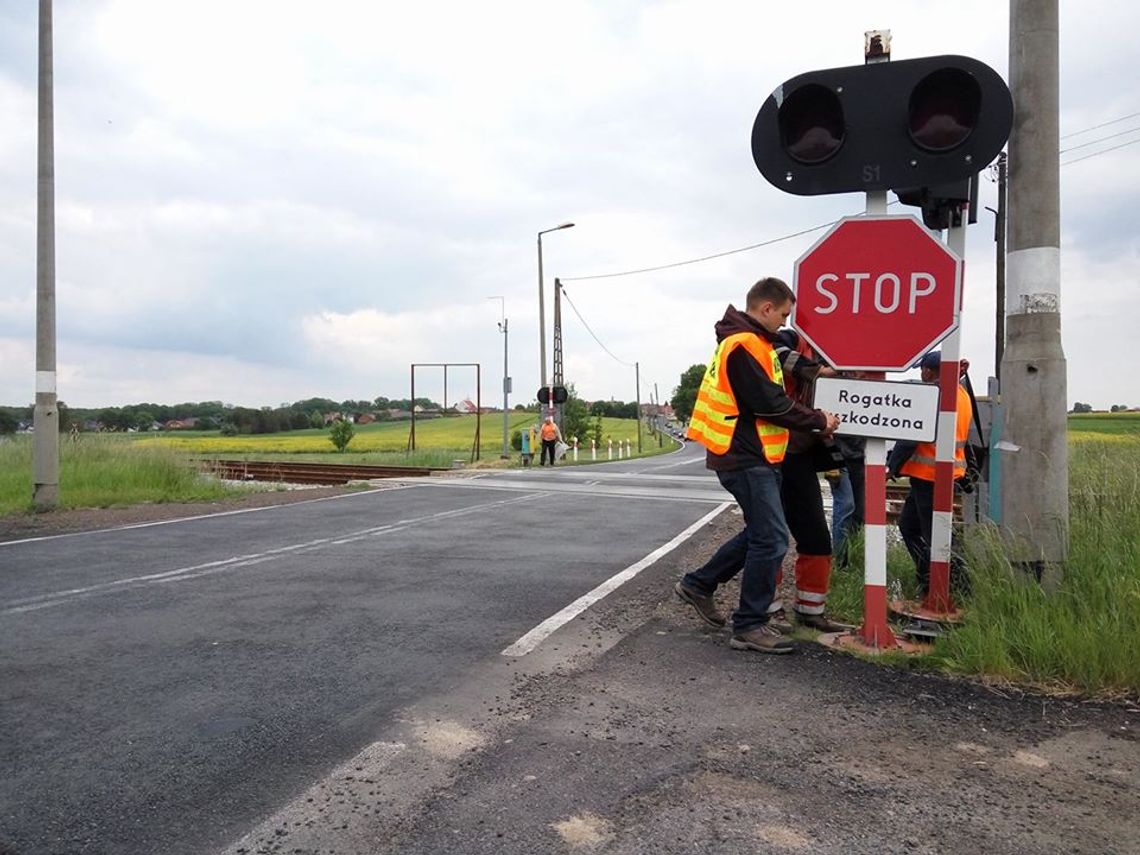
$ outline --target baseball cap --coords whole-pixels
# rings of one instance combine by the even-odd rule
[[[921,369],[926,369],[935,370],[940,367],[941,357],[940,351],[936,350],[926,353],[920,360],[917,367]]]

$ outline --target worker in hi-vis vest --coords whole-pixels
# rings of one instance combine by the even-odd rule
[[[540,429],[540,434],[542,446],[541,451],[540,465],[545,465],[547,457],[549,456],[550,465],[554,467],[556,457],[555,452],[557,443],[562,441],[562,436],[559,429],[552,416],[547,416]]]
[[[889,477],[894,478],[904,475],[909,478],[910,487],[899,518],[900,536],[916,566],[917,600],[925,599],[929,586],[936,455],[936,442],[899,441],[889,455],[887,467]],[[966,454],[972,414],[972,402],[966,389],[959,383],[957,387],[953,478],[957,484],[967,473]],[[927,383],[938,382],[941,363],[940,351],[930,351],[919,362],[921,380]],[[954,590],[964,592],[969,588],[965,567],[957,551],[952,549],[950,564],[950,582]],[[959,372],[964,374],[969,364],[967,360],[960,360]]]
[[[721,628],[727,623],[714,602],[715,589],[741,572],[740,602],[732,617],[731,648],[784,654],[794,650],[790,641],[770,623],[769,609],[775,594],[776,577],[790,543],[780,496],[781,464],[787,449],[790,429],[831,434],[839,427],[838,416],[794,402],[785,392],[782,371],[773,346],[777,332],[786,321],[795,299],[791,289],[780,279],[769,277],[759,281],[748,291],[744,313],[730,305],[715,327],[718,345],[706,369],[686,436],[706,446],[706,463],[741,507],[745,528],[722,545],[705,565],[686,574],[675,586],[676,595],[693,607],[704,622]]]

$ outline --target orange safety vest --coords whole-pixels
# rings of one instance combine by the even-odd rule
[[[743,332],[730,335],[719,343],[705,371],[695,404],[686,437],[700,443],[714,454],[722,455],[728,452],[739,411],[736,398],[727,377],[727,361],[732,352],[739,347],[744,347],[759,364],[774,383],[783,386],[783,372],[772,345],[754,333]],[[789,439],[789,431],[756,417],[755,425],[767,462],[778,465],[784,459]]]
[[[963,477],[966,471],[966,460],[965,451],[969,433],[972,409],[969,395],[960,384],[957,388],[956,411],[956,429],[955,458],[953,476],[956,479]],[[931,482],[935,481],[936,442],[918,443],[909,460],[901,468],[901,474]]]
[[[556,426],[552,423],[543,423],[541,430],[541,436],[543,440],[548,441],[556,439],[558,432]]]

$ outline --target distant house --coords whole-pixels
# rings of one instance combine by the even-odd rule
[[[377,421],[377,417],[371,413],[364,413],[355,415],[355,420],[356,424],[365,425],[373,423]]]
[[[469,398],[465,398],[454,406],[455,411],[461,414],[473,414],[479,411],[477,406]]]
[[[343,419],[342,413],[338,412],[331,412],[323,414],[323,422],[326,426]]]

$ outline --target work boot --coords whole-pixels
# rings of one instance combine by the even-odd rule
[[[830,619],[824,614],[817,614],[819,615],[797,613],[797,622],[799,626],[817,630],[822,633],[833,633],[849,631],[855,628],[853,625],[837,622]]]
[[[738,650],[754,650],[762,653],[777,654],[786,654],[794,651],[794,646],[792,642],[784,637],[780,632],[769,624],[765,624],[743,632],[734,632],[729,642],[730,648]]]
[[[772,627],[781,633],[786,634],[791,633],[794,628],[788,618],[785,610],[781,608],[769,614],[768,626]]]
[[[700,618],[707,624],[716,628],[723,628],[726,624],[726,620],[717,609],[714,599],[711,595],[704,595],[680,581],[674,585],[674,590],[678,597],[693,607]]]

